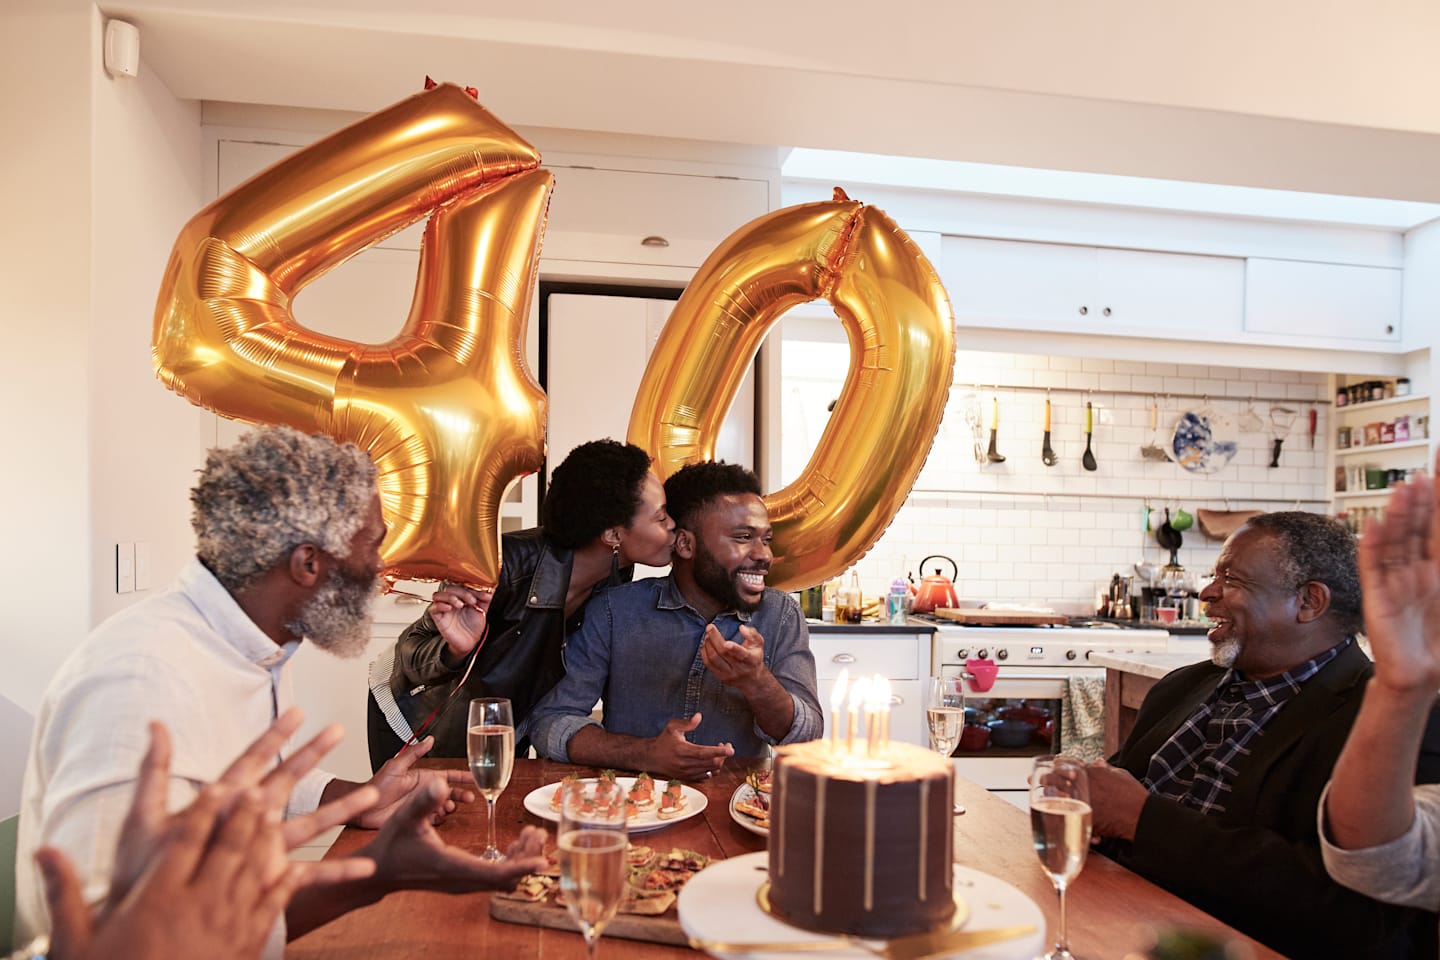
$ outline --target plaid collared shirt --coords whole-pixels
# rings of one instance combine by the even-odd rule
[[[1308,681],[1353,641],[1348,638],[1321,654],[1281,675],[1264,680],[1247,681],[1233,667],[1224,675],[1215,690],[1152,756],[1143,784],[1154,794],[1174,800],[1207,814],[1222,814],[1237,770],[1236,764],[1250,753],[1250,743],[1262,734],[1265,727]]]

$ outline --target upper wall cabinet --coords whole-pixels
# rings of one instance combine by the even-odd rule
[[[1097,247],[946,236],[943,240],[941,273],[959,322],[967,325],[1111,335],[1209,338],[1221,333],[1242,331],[1244,315],[1245,265],[1239,258],[1175,254]]]
[[[698,267],[733,230],[768,211],[768,181],[762,180],[571,167],[549,167],[557,178],[543,252],[546,259],[688,267]]]
[[[1392,268],[1250,258],[1246,274],[1245,331],[1251,333],[1399,343],[1401,334],[1402,270]]]

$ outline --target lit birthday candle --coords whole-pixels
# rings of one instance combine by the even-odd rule
[[[859,677],[850,687],[849,703],[847,713],[847,744],[846,749],[847,755],[854,756],[853,743],[860,709],[867,704],[869,695],[870,681],[867,677]]]
[[[838,730],[840,723],[841,710],[845,707],[847,688],[849,683],[848,668],[841,670],[831,694],[830,702],[831,714],[830,718],[831,734],[831,753],[838,753]]]

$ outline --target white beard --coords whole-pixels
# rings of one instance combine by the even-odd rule
[[[364,653],[370,639],[371,607],[377,594],[377,580],[373,578],[357,579],[347,575],[337,567],[332,569],[327,581],[299,610],[294,621],[287,625],[295,635],[302,636],[321,649],[340,658],[355,658]]]
[[[1231,637],[1212,644],[1211,655],[1211,660],[1215,665],[1225,668],[1232,668],[1240,653],[1242,646],[1239,640]]]

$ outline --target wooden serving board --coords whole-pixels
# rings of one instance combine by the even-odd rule
[[[618,914],[606,925],[603,935],[607,938],[620,938],[688,947],[688,940],[679,923],[677,909],[672,906],[670,910],[658,916],[645,916],[630,914]],[[577,928],[567,909],[548,902],[527,902],[491,896],[490,917],[506,922],[538,926],[575,932]]]
[[[1068,617],[1058,614],[1047,614],[1030,611],[1017,611],[993,610],[982,608],[941,608],[934,609],[933,614],[939,618],[965,624],[984,625],[1040,626],[1047,625],[1065,625],[1068,621]]]

